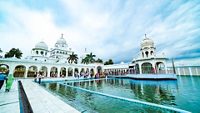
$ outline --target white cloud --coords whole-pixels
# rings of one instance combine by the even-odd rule
[[[7,15],[6,21],[2,24],[0,21],[0,32],[2,45],[1,48],[5,51],[13,47],[18,47],[27,55],[29,55],[30,51],[35,44],[42,40],[44,41],[52,48],[62,32],[70,47],[81,56],[85,48],[90,51],[91,51],[99,57],[104,59],[115,58],[122,54],[128,54],[120,56],[126,56],[125,60],[129,59],[132,60],[139,50],[134,53],[133,50],[140,47],[140,42],[144,37],[145,33],[154,40],[156,45],[159,45],[158,52],[165,52],[166,56],[172,57],[181,56],[184,51],[189,51],[199,47],[198,43],[193,44],[194,40],[197,40],[196,35],[200,32],[199,23],[195,17],[199,17],[197,12],[200,8],[200,5],[199,5],[192,1],[184,3],[180,2],[166,2],[138,1],[123,1],[118,0],[110,1],[97,1],[67,0],[61,0],[63,11],[61,14],[67,14],[62,21],[68,21],[69,18],[71,23],[60,27],[55,21],[56,16],[64,16],[55,14],[56,12],[48,8],[54,8],[55,11],[57,7],[51,7],[41,10],[36,10],[22,3],[24,5],[16,5],[11,2],[3,2],[0,6],[0,11],[2,10]],[[121,59],[117,59],[117,61],[121,61]]]

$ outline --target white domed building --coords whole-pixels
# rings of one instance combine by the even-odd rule
[[[34,46],[36,47],[32,49],[30,58],[36,61],[47,61],[49,56],[48,55],[48,51],[49,53],[48,48],[48,47],[46,43],[42,41],[38,43]]]
[[[42,41],[36,44],[34,48],[31,51],[31,55],[26,57],[25,59],[18,59],[14,57],[12,58],[0,58],[0,67],[5,66],[10,70],[10,74],[13,74],[15,78],[16,77],[22,77],[26,78],[29,77],[33,77],[37,74],[39,73],[45,77],[61,77],[65,78],[70,77],[74,78],[76,73],[80,75],[82,69],[85,73],[87,69],[89,72],[90,77],[94,77],[94,74],[98,71],[97,67],[99,67],[99,65],[93,64],[88,65],[84,64],[79,64],[81,63],[75,64],[73,63],[71,64],[67,62],[67,58],[74,52],[68,46],[68,45],[62,34],[60,38],[56,41],[54,48],[50,50],[49,49],[46,43]]]
[[[157,56],[156,53],[156,47],[154,45],[154,41],[149,38],[146,37],[146,33],[145,35],[145,38],[142,40],[141,45],[140,54],[138,58],[133,60],[131,66],[133,68],[134,68],[136,74],[156,74],[161,73],[159,74],[163,73],[162,74],[166,73],[166,60],[168,59],[163,56]]]
[[[59,60],[59,62],[65,62],[67,60],[67,56],[68,58],[70,54],[71,55],[73,51],[72,52],[71,48],[68,48],[68,45],[66,41],[63,37],[63,33],[60,38],[60,40],[59,38],[55,44],[55,47],[54,48],[50,50],[50,58],[53,58]]]
[[[140,45],[140,52],[138,58],[134,58],[131,63],[126,63],[110,65],[106,65],[105,64],[104,69],[107,73],[111,73],[111,75],[119,75],[127,72],[131,74],[144,74],[142,75],[151,74],[167,74],[167,68],[166,64],[167,58],[166,58],[163,56],[157,56],[156,53],[156,48],[154,44],[154,41],[149,38],[146,37],[146,33],[145,35],[145,37],[142,41]]]

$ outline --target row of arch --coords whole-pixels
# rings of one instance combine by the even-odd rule
[[[105,73],[109,74],[110,75],[118,75],[133,74],[165,74],[166,72],[165,64],[162,62],[156,62],[154,66],[153,64],[149,62],[145,62],[145,63],[140,64],[142,65],[137,64],[126,69],[125,68],[119,69],[121,68],[116,69],[118,68],[110,69],[105,69]]]
[[[18,65],[14,67],[14,71],[13,72],[14,77],[34,77],[38,75],[39,74],[45,77],[67,77],[74,76],[74,77],[78,76],[82,76],[86,74],[90,76],[90,77],[94,77],[95,72],[94,68],[82,68],[66,67],[62,67],[60,68],[53,66],[52,67],[48,69],[48,67],[47,66],[43,66],[39,68],[38,67],[33,65],[29,67],[27,67],[23,65]],[[1,68],[2,66],[6,68],[8,69],[4,69],[6,70],[9,69],[9,66],[5,64],[0,64]],[[0,70],[0,71],[4,71],[4,70]],[[2,67],[1,69],[3,69]]]
[[[153,64],[149,62],[144,62],[146,63],[141,64],[141,68],[138,63],[137,65],[136,63],[135,68],[135,73],[138,74],[165,74],[166,72],[165,64],[162,62],[156,62],[154,66]]]

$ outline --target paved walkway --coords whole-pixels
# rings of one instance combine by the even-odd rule
[[[44,89],[43,87],[39,86],[40,85],[31,81],[33,80],[24,79],[26,80],[22,80],[22,83],[24,87],[24,89],[26,93],[30,103],[34,112],[35,113],[79,113],[79,111],[78,111],[74,108],[64,102],[57,97],[56,97]]]
[[[32,80],[28,79],[21,79],[23,86],[28,98],[34,113],[81,113],[74,108],[64,102],[57,97],[53,95],[40,86],[36,83],[32,82]],[[19,102],[18,89],[17,80],[15,80],[11,89],[10,92],[5,92],[5,83],[2,89],[0,91],[0,113],[20,113]]]
[[[17,82],[16,79],[13,83],[13,85],[10,91],[11,92],[5,92],[5,82],[4,85],[0,91],[0,113],[20,113],[19,106],[19,100],[18,91]]]

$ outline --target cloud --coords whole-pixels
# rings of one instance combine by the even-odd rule
[[[162,55],[163,51],[167,57],[182,59],[186,58],[188,59],[200,56],[200,51],[196,51],[200,45],[199,41],[200,21],[199,23],[200,15],[200,4],[198,0],[190,1],[159,1],[153,2],[150,0],[141,1],[119,0],[104,1],[76,0],[58,0],[54,1],[36,1],[38,2],[30,1],[21,1],[17,2],[11,1],[0,1],[0,25],[1,43],[2,41],[1,47],[4,51],[8,51],[11,47],[17,47],[21,49],[26,57],[37,42],[44,40],[48,44],[50,48],[54,47],[54,44],[63,32],[69,46],[77,53],[81,56],[85,48],[97,55],[97,57],[102,58],[105,60],[112,58],[116,62],[120,62],[122,61],[129,62],[139,54],[140,44],[146,32],[148,37],[154,40],[157,48],[157,53]]]

